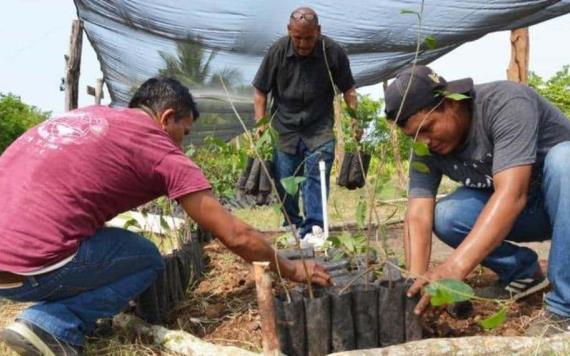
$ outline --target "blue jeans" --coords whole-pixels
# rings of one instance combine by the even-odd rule
[[[23,286],[18,288],[0,290],[0,297],[21,302],[39,302],[23,312],[18,318],[32,323],[61,340],[80,347],[84,342],[84,337],[93,331],[97,319],[114,316],[128,306],[129,302],[150,286],[164,268],[163,260],[156,246],[150,241],[134,233],[119,228],[104,228],[82,242],[77,253],[71,261],[60,269],[41,275],[28,277]]]
[[[299,228],[300,235],[303,236],[307,233],[311,232],[312,226],[317,225],[323,228],[323,221],[319,164],[319,160],[325,160],[326,170],[327,198],[330,187],[330,178],[331,170],[334,158],[335,146],[334,140],[328,142],[318,147],[312,151],[300,140],[296,154],[292,155],[275,149],[273,154],[275,178],[278,184],[276,184],[278,193],[284,204],[284,210],[293,224]],[[303,211],[304,219],[300,216],[299,201],[299,192],[294,196],[287,194],[280,183],[281,179],[295,175],[305,177],[305,181],[301,185],[300,189],[303,199]],[[288,224],[286,219],[284,225]]]
[[[548,267],[548,277],[552,285],[552,291],[548,293],[545,299],[546,308],[559,315],[570,316],[570,269],[568,265],[570,254],[570,140],[559,144],[552,148],[545,158],[541,186],[530,190],[526,207],[516,220],[512,229],[504,241],[489,255],[482,261],[482,265],[489,268],[498,274],[500,282],[508,283],[514,280],[532,276],[539,268],[537,254],[529,248],[516,245],[511,242],[526,242],[552,239]],[[455,248],[462,242],[471,230],[482,210],[493,192],[462,187],[436,204],[435,212],[434,232],[446,244]]]

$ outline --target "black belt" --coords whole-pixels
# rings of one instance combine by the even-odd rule
[[[0,271],[0,285],[5,284],[23,283],[26,279],[28,277],[21,275],[15,274],[10,272],[6,272]]]

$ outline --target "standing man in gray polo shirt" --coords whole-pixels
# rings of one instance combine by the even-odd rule
[[[511,242],[552,240],[547,275],[553,288],[546,296],[544,314],[526,332],[530,335],[548,335],[568,329],[570,325],[570,270],[567,263],[570,250],[570,122],[558,109],[527,86],[509,81],[498,81],[474,86],[470,78],[448,82],[424,65],[401,72],[386,90],[386,112],[388,119],[395,120],[406,134],[428,145],[430,154],[412,157],[417,169],[410,169],[409,199],[405,227],[409,240],[405,239],[407,267],[414,275],[424,275],[408,290],[410,295],[418,293],[427,280],[464,279],[479,263],[493,270],[500,277],[496,285],[477,291],[480,296],[499,299],[508,298],[518,299],[545,289],[548,285],[534,251]],[[442,264],[429,269],[432,232],[455,250]],[[436,204],[435,196],[443,174],[463,185]],[[422,313],[429,303],[429,296],[425,295],[418,304],[415,313]],[[410,80],[410,88],[404,100],[404,94]]]
[[[277,184],[279,196],[284,200],[284,209],[291,223],[297,225],[301,238],[310,233],[308,240],[318,241],[322,235],[323,221],[318,161],[324,160],[326,164],[326,180],[328,193],[331,168],[334,158],[335,141],[333,131],[333,101],[335,93],[334,84],[344,95],[344,99],[349,107],[356,109],[357,101],[354,81],[346,52],[334,40],[322,35],[317,14],[311,8],[303,7],[292,11],[288,27],[288,36],[283,37],[273,44],[266,55],[253,82],[255,89],[254,99],[255,119],[259,120],[266,115],[267,97],[270,92],[273,98],[271,126],[278,132],[279,139],[278,146],[274,152],[275,177],[278,183],[283,178],[299,174],[306,178],[301,188],[303,198],[304,218],[300,215],[298,194],[291,196],[286,193],[280,183]]]

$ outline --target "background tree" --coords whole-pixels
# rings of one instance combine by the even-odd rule
[[[164,52],[159,53],[165,63],[165,67],[158,71],[160,75],[174,78],[180,81],[184,85],[191,89],[203,87],[211,87],[218,88],[221,86],[219,78],[222,77],[227,87],[235,87],[241,84],[243,81],[242,75],[237,68],[224,68],[214,72],[211,71],[211,65],[218,52],[217,50],[207,51],[199,38],[195,39],[189,37],[185,40],[177,43],[177,52],[175,56]]]
[[[41,111],[37,108],[23,103],[19,97],[12,94],[7,94],[7,95],[0,93],[0,154],[18,137],[31,127],[36,125],[49,117],[50,113]]]
[[[538,93],[546,98],[555,105],[570,119],[570,78],[569,65],[565,65],[563,68],[546,81],[535,73],[530,71],[529,80],[529,86],[535,89]]]

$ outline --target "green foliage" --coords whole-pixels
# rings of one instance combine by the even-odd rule
[[[426,288],[427,293],[432,297],[430,301],[433,306],[441,306],[469,300],[474,297],[474,291],[470,286],[460,280],[448,279],[443,279],[430,283]]]
[[[339,235],[328,237],[334,247],[339,248],[343,253],[346,257],[352,258],[360,254],[364,253],[367,249],[367,241],[364,235],[360,234],[353,235],[347,232],[344,232]]]
[[[298,193],[299,187],[300,184],[305,181],[305,177],[289,176],[291,177],[286,177],[281,179],[281,183],[284,189],[288,194],[293,196],[294,195]]]
[[[398,178],[395,172],[395,167],[386,165],[384,167],[384,175],[380,176],[380,183],[376,186],[376,177],[371,177],[369,181],[371,185],[377,187],[376,192],[376,198],[380,200],[386,200],[391,199],[402,198],[406,197],[406,190],[401,188],[398,182]]]
[[[49,117],[50,113],[41,111],[37,108],[26,104],[21,101],[20,97],[10,94],[5,95],[0,93],[0,154],[17,138],[21,135],[28,129],[36,125]]]
[[[270,122],[270,117],[267,115],[266,115],[256,121],[255,127],[257,128],[268,125]]]
[[[424,41],[425,44],[428,49],[434,49],[437,47],[437,43],[434,36],[432,35],[430,35],[426,37]]]
[[[413,145],[415,155],[419,157],[428,156],[430,156],[431,155],[428,147],[426,144],[418,142],[415,142]]]
[[[352,117],[355,117],[359,129],[364,131],[360,144],[363,151],[373,155],[378,155],[382,152],[385,152],[382,158],[386,163],[394,163],[394,158],[391,140],[390,138],[391,126],[384,116],[383,111],[383,100],[375,100],[366,95],[358,95],[358,106],[356,111],[350,109],[343,102],[342,118],[341,116],[343,134],[345,141],[345,148],[346,152],[354,152],[358,146],[353,137]],[[398,135],[399,148],[400,152],[409,152],[412,140],[401,132],[400,130],[395,129],[394,134]]]
[[[464,94],[458,93],[449,93],[444,96],[447,98],[448,98],[452,100],[459,101],[469,99],[470,97]]]
[[[501,325],[506,321],[507,315],[507,311],[506,307],[501,307],[501,309],[490,317],[486,319],[482,320],[478,322],[485,330],[490,330],[495,328]]]
[[[164,68],[159,70],[159,75],[175,78],[188,88],[205,87],[220,87],[220,76],[228,87],[233,87],[239,85],[243,80],[240,72],[234,68],[225,68],[217,72],[212,73],[211,64],[217,54],[217,50],[206,50],[200,38],[187,37],[184,41],[177,42],[177,54],[174,56],[164,52],[159,53],[165,64]]]
[[[215,137],[207,137],[202,146],[190,146],[186,152],[202,170],[212,185],[216,195],[221,196],[231,197],[235,196],[235,185],[247,162],[247,154],[245,150],[239,147],[237,143],[227,143]]]
[[[409,14],[418,15],[417,11],[409,9],[401,9],[400,14],[408,15]]]
[[[529,86],[535,89],[539,94],[547,99],[560,109],[569,119],[570,117],[570,65],[566,65],[553,76],[547,80],[545,80],[533,72],[530,72],[529,79]]]
[[[428,174],[430,173],[430,169],[429,168],[425,163],[417,161],[413,161],[411,164],[411,168],[419,172],[424,174]]]
[[[255,147],[258,153],[262,160],[270,160],[272,157],[273,149],[278,141],[278,135],[276,131],[273,127],[267,127],[259,139],[255,143]],[[252,150],[248,150],[248,154],[251,156],[255,156],[255,152]]]
[[[142,228],[137,220],[133,218],[130,218],[124,223],[123,228],[124,229],[128,230],[130,227],[134,227],[138,229],[142,229]]]

